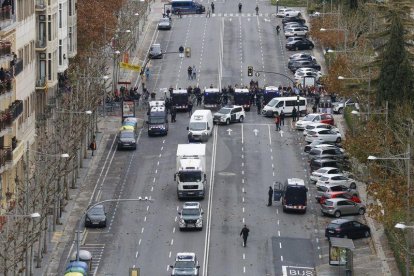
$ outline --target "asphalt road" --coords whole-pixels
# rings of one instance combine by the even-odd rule
[[[306,179],[308,174],[306,160],[302,153],[303,135],[291,129],[291,119],[287,118],[282,132],[276,132],[272,119],[262,117],[256,114],[256,108],[246,114],[245,123],[214,127],[214,134],[207,143],[208,184],[206,197],[202,202],[204,212],[204,230],[196,232],[182,232],[178,231],[177,212],[182,203],[178,201],[173,180],[177,144],[187,143],[186,127],[189,120],[187,113],[178,114],[176,123],[170,123],[170,131],[166,137],[148,137],[145,128],[140,132],[137,151],[115,151],[113,135],[107,141],[107,155],[100,161],[102,170],[98,170],[91,181],[95,181],[96,187],[91,202],[114,198],[149,198],[139,202],[123,202],[107,205],[109,224],[107,228],[86,230],[82,247],[92,251],[94,258],[93,275],[127,275],[129,269],[139,267],[142,275],[168,275],[169,265],[174,263],[176,252],[196,252],[201,267],[200,275],[228,276],[233,275],[287,275],[296,268],[312,270],[320,261],[326,261],[327,243],[323,238],[323,227],[328,220],[320,217],[319,211],[313,199],[314,187],[310,187],[308,212],[304,214],[284,214],[279,202],[267,208],[267,189],[276,181],[284,182],[286,178],[295,177]],[[150,89],[157,92],[166,87],[186,88],[191,85],[222,87],[229,85],[248,85],[247,66],[252,65],[256,70],[271,71],[292,76],[287,68],[287,56],[284,47],[284,36],[276,36],[275,26],[282,22],[273,16],[274,11],[267,1],[243,1],[243,14],[237,14],[237,1],[215,1],[216,13],[209,18],[204,15],[191,15],[173,19],[172,31],[155,32],[152,40],[161,44],[164,52],[176,52],[180,46],[191,47],[191,58],[180,58],[177,53],[166,54],[163,59],[150,61],[151,75],[147,84]],[[289,80],[282,76],[262,73],[258,79],[260,85],[290,85]],[[251,229],[246,248],[242,247],[242,240],[239,234],[244,223]],[[188,80],[187,68],[194,65],[197,69],[197,80]],[[257,2],[260,8],[259,17],[253,14]]]

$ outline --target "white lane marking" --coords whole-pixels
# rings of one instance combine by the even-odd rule
[[[140,238],[138,244],[139,245],[140,245],[142,240]]]
[[[171,247],[174,243],[174,239],[171,239],[171,245],[170,243]]]
[[[282,245],[280,241],[279,244],[280,249],[282,249]]]
[[[245,207],[242,207],[242,211],[244,214],[245,210]]]
[[[147,218],[145,215],[144,220],[145,223],[147,219]]]
[[[141,235],[144,231],[144,227],[142,227],[141,231]]]
[[[272,148],[271,147],[270,152],[272,152]]]
[[[176,230],[176,229],[174,226],[173,231],[174,234]]]
[[[242,160],[244,158],[244,154],[242,154],[241,158],[242,156]]]
[[[170,250],[169,254],[169,258],[171,258],[172,252]]]
[[[170,268],[168,264],[167,266],[167,269],[165,270],[169,271]]]
[[[159,157],[160,159],[162,155],[162,154],[160,152]]]
[[[242,175],[244,175],[244,170],[242,170]]]
[[[137,250],[135,257],[138,258],[138,254],[139,252]]]
[[[274,164],[272,162],[272,168],[274,168]]]
[[[319,238],[316,238],[316,242],[319,243]]]
[[[163,149],[163,145],[161,148],[161,152]]]
[[[178,218],[176,215],[175,220],[176,223],[178,219]]]
[[[271,160],[273,160],[273,155],[271,155]]]
[[[245,198],[243,196],[242,198],[242,202],[244,203],[245,202]]]
[[[278,236],[280,236],[280,231],[278,229]]]
[[[269,139],[269,145],[273,145],[272,144],[271,136],[270,125],[268,125],[268,129]]]
[[[242,180],[242,184],[244,184],[244,177]]]
[[[242,193],[245,193],[244,188],[243,186],[242,189]]]
[[[243,253],[243,260],[247,259],[246,258],[245,253]]]
[[[272,172],[273,176],[275,176],[275,172],[274,171]]]
[[[244,167],[244,162],[242,162],[241,166]]]
[[[160,162],[158,161],[157,161],[157,165],[158,167]]]
[[[243,225],[245,222],[245,218],[243,216],[242,222],[243,220]]]
[[[149,204],[146,209],[147,213],[149,209]]]
[[[156,180],[156,179],[154,176],[153,181],[154,184]]]
[[[242,139],[241,143],[244,144],[244,128],[242,123],[241,126],[241,133]],[[242,150],[243,152],[243,148],[242,146]]]
[[[281,256],[281,260],[283,263],[283,256]]]
[[[246,273],[246,269],[244,265],[243,268],[243,273]]]
[[[276,211],[277,215],[279,213],[277,208]]]
[[[159,173],[158,172],[157,168],[155,171],[155,174]]]
[[[151,193],[153,191],[154,187],[152,185],[151,189]]]
[[[280,222],[280,221],[278,218],[277,223],[278,226]]]

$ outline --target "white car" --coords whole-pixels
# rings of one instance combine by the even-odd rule
[[[324,167],[312,172],[312,173],[310,177],[310,182],[312,183],[316,183],[319,179],[321,176],[337,174],[341,174],[341,170],[337,168],[333,167]]]
[[[300,81],[304,79],[302,78],[309,77],[313,77],[317,81],[321,78],[323,74],[319,71],[314,72],[308,71],[310,72],[298,71],[298,69],[295,73],[294,77],[296,81]]]
[[[288,8],[282,8],[284,9],[279,9],[277,15],[277,17],[282,17],[282,18],[286,16],[294,17],[296,16],[300,16],[301,14],[301,12],[297,10],[295,10]]]
[[[326,122],[333,119],[332,115],[324,113],[320,114],[321,113],[313,113],[306,115],[304,118],[296,122],[295,126],[297,130],[303,130],[307,127],[306,126],[312,123],[321,122]]]
[[[316,181],[316,186],[325,185],[343,185],[350,188],[351,189],[356,189],[356,181],[353,179],[348,177],[343,174],[328,174],[321,176],[317,182]]]
[[[337,132],[340,132],[339,129],[334,126],[328,124],[322,123],[316,122],[318,123],[312,123],[306,126],[303,132],[304,136],[306,136],[308,132],[308,131],[316,129],[329,129],[333,130]]]
[[[213,123],[222,124],[229,124],[232,122],[238,122],[242,123],[245,117],[245,112],[242,106],[238,106],[235,105],[231,106],[226,106],[222,107],[219,111],[214,114],[213,119]]]
[[[294,36],[299,36],[306,37],[308,34],[308,30],[306,28],[300,27],[295,27],[286,29],[284,33],[286,38]]]
[[[320,73],[320,71],[313,68],[305,67],[301,68],[299,68],[295,71],[298,72],[307,72],[316,73]]]
[[[332,109],[334,113],[341,114],[343,113],[344,107],[352,107],[357,110],[359,110],[359,105],[353,99],[349,99],[340,102],[336,102],[332,104]]]
[[[306,136],[305,139],[306,142],[310,143],[315,140],[319,140],[324,141],[328,143],[339,143],[343,140],[341,134],[333,130],[325,129],[313,129],[315,130],[310,130]]]

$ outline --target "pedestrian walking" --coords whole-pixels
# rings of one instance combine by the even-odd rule
[[[192,78],[192,68],[190,65],[187,70],[188,72],[188,79],[191,80]]]
[[[215,11],[215,7],[214,2],[211,2],[211,8],[213,14]]]
[[[193,102],[192,104],[191,99],[188,103],[188,110],[189,116],[190,118],[192,114]]]
[[[260,97],[261,96],[257,96],[256,102],[257,110],[257,114],[260,115],[261,113],[262,103]]]
[[[211,16],[210,7],[208,7],[206,13],[206,17],[210,17]]]
[[[297,110],[295,106],[292,111],[293,122],[294,121],[296,121],[297,117]]]
[[[271,206],[272,204],[273,194],[273,190],[271,186],[269,186],[268,195],[268,202],[267,206]]]
[[[180,18],[182,18],[182,15],[181,10],[178,9],[176,13],[177,13],[177,17]]]
[[[285,112],[284,114],[283,109],[280,113],[280,126],[284,126]]]
[[[245,248],[247,244],[247,240],[249,233],[250,230],[248,229],[246,225],[245,224],[240,233],[240,237],[241,235],[243,239],[243,245]]]
[[[259,15],[259,8],[257,4],[255,10],[256,11],[256,15]]]
[[[275,119],[276,131],[280,131],[280,115],[278,114],[277,113]]]
[[[317,106],[315,103],[312,108],[312,112],[315,113],[317,112]]]
[[[147,67],[145,70],[146,81],[147,80],[149,80],[150,76],[150,69]]]
[[[192,67],[192,79],[195,80],[196,80],[196,76],[197,72],[196,74],[196,68],[194,64]]]
[[[94,156],[94,152],[96,149],[96,137],[94,134],[93,137],[89,147],[92,153],[92,156]]]
[[[174,122],[176,122],[176,109],[174,105],[172,103],[170,111],[171,116],[171,120],[172,124]]]
[[[200,106],[202,102],[202,96],[200,93],[196,95],[197,99],[197,106]]]

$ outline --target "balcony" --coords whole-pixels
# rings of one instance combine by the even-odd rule
[[[35,50],[38,51],[45,51],[47,49],[47,45],[46,38],[44,37],[42,38],[37,40],[36,43]]]
[[[40,12],[42,11],[46,11],[47,5],[46,0],[35,0],[35,10]]]
[[[15,77],[23,71],[23,60],[15,57],[10,63],[10,67],[13,68],[13,76]]]
[[[13,122],[22,114],[23,110],[23,101],[19,100],[15,100],[5,111],[1,112],[0,113],[0,132],[2,132],[8,128],[10,128]]]
[[[0,148],[0,173],[3,173],[7,168],[6,164],[7,165],[10,164],[13,160],[13,153],[12,148],[8,147],[2,147],[4,148]]]
[[[41,90],[42,90],[46,89],[47,85],[46,78],[44,77],[39,77],[37,81],[36,82],[36,89]]]
[[[15,22],[16,22],[16,19],[12,5],[7,5],[0,8],[0,30],[4,30]]]

